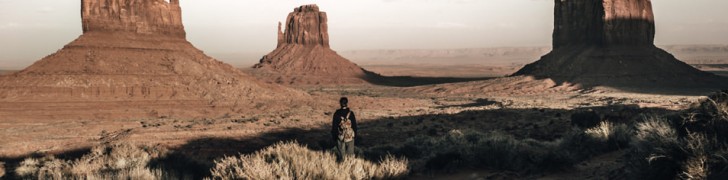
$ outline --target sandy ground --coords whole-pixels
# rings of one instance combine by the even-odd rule
[[[327,141],[331,114],[337,108],[337,99],[342,96],[348,96],[360,124],[363,147],[400,142],[416,134],[441,135],[452,129],[466,129],[486,132],[494,130],[505,131],[518,137],[551,140],[559,137],[570,128],[570,114],[586,109],[593,109],[604,114],[618,116],[627,109],[638,107],[638,112],[628,115],[627,120],[641,113],[660,113],[684,109],[713,91],[708,89],[689,89],[677,90],[600,87],[585,88],[569,84],[557,84],[552,81],[527,77],[509,77],[458,83],[425,85],[413,87],[399,87],[367,84],[340,86],[306,86],[292,87],[310,93],[314,101],[302,104],[286,104],[286,110],[257,114],[188,119],[178,119],[165,117],[150,119],[80,119],[64,121],[45,119],[0,122],[0,160],[13,161],[37,154],[51,154],[68,155],[98,144],[115,141],[125,141],[153,146],[162,146],[182,154],[192,154],[202,161],[208,161],[228,155],[251,152],[281,140],[297,140],[315,149],[328,149]],[[413,179],[509,179],[516,178],[539,179],[589,179],[609,177],[609,171],[620,168],[612,162],[619,161],[619,151],[597,157],[580,164],[572,170],[556,174],[544,174],[525,177],[511,172],[492,172],[481,170],[466,170],[454,174],[436,175],[414,175]],[[457,68],[443,71],[428,70],[432,76],[447,76],[446,72],[455,72]]]

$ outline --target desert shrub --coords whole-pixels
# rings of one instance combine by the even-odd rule
[[[146,150],[130,144],[111,144],[92,148],[90,153],[85,155],[78,159],[74,160],[64,160],[58,159],[52,156],[48,156],[41,158],[30,158],[23,160],[15,170],[17,176],[24,179],[166,179],[170,178],[177,179],[169,174],[159,169],[151,169],[147,167],[150,160],[160,154],[150,150]]]
[[[697,132],[716,139],[724,143],[728,142],[728,90],[726,90],[709,96],[694,107],[690,109],[685,117],[681,119],[682,121],[677,123],[678,129],[681,130],[680,134],[685,135],[689,132]]]
[[[656,117],[650,117],[636,125],[637,132],[633,139],[631,152],[629,158],[629,165],[636,178],[659,179],[671,179],[675,177],[680,168],[678,161],[685,159],[680,151],[681,147],[681,143],[678,138],[675,128],[671,127],[668,121],[662,118]]]
[[[572,161],[567,152],[558,149],[558,145],[561,141],[547,141],[543,142],[530,139],[519,140],[512,136],[503,133],[495,132],[484,135],[474,146],[472,155],[477,161],[475,165],[504,170],[519,171],[525,170],[528,171],[539,171],[549,169],[559,168],[572,165]]]
[[[408,163],[406,159],[399,159],[392,156],[386,156],[378,163],[371,162],[358,158],[346,158],[345,162],[337,163],[334,153],[315,151],[311,150],[304,146],[300,145],[296,142],[287,142],[285,143],[279,143],[252,154],[233,157],[227,157],[216,161],[211,173],[213,179],[390,179],[402,177],[409,173]]]
[[[658,117],[649,117],[636,125],[637,134],[634,138],[628,164],[632,176],[636,179],[722,179],[727,177],[728,163],[728,147],[726,140],[728,140],[728,115],[725,111],[728,106],[728,93],[724,91],[713,95],[685,112],[684,117],[671,121]]]
[[[411,159],[410,165],[414,170],[421,171],[429,171],[434,170],[451,172],[463,167],[488,167],[496,169],[511,170],[538,169],[549,166],[571,165],[571,161],[567,155],[561,152],[555,150],[557,146],[558,142],[541,142],[529,139],[523,140],[519,140],[512,136],[499,132],[482,133],[471,131],[462,132],[458,130],[452,130],[444,136],[437,137],[423,136],[417,136],[409,139],[400,146],[391,152],[398,156],[403,156]],[[379,148],[372,148],[369,150],[375,150]]]
[[[26,179],[64,179],[68,175],[67,171],[68,167],[68,163],[65,161],[57,159],[51,155],[46,157],[37,159],[33,158],[26,159],[20,163],[20,167],[17,167],[15,171],[17,175]]]
[[[616,124],[609,122],[601,122],[595,127],[584,130],[577,128],[574,129],[568,133],[562,138],[558,148],[561,151],[568,152],[574,161],[581,161],[597,155],[629,147],[629,143],[634,132],[625,124]]]
[[[708,164],[708,152],[706,152],[709,143],[705,137],[699,134],[694,133],[683,139],[685,147],[682,149],[686,156],[685,162],[681,163],[681,171],[679,175],[680,179],[707,179],[709,171],[707,166]]]
[[[628,147],[633,131],[627,125],[604,122],[595,127],[587,130],[576,128],[562,138],[554,141],[541,141],[530,139],[518,139],[511,135],[497,131],[485,133],[469,131],[452,130],[444,136],[435,137],[420,135],[409,139],[397,147],[372,147],[367,151],[376,151],[387,150],[387,152],[367,153],[371,154],[383,154],[390,153],[410,159],[410,167],[416,171],[428,171],[437,170],[450,172],[465,167],[475,168],[480,167],[502,170],[535,172],[562,169],[571,166],[575,163],[596,155]]]

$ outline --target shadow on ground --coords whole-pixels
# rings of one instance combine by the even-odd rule
[[[425,77],[403,76],[383,76],[376,73],[364,70],[366,74],[365,80],[372,84],[385,86],[400,87],[408,87],[439,84],[454,83],[476,81],[487,80],[495,78],[493,77],[475,77],[471,78],[459,77]]]
[[[634,121],[645,114],[665,114],[675,112],[657,108],[643,109],[620,105],[577,109],[572,110],[556,109],[502,109],[471,111],[466,111],[455,114],[431,114],[396,117],[388,117],[370,120],[360,120],[359,125],[359,136],[357,140],[357,147],[364,149],[386,146],[395,147],[410,138],[417,136],[427,136],[440,137],[455,129],[482,132],[499,131],[507,133],[519,138],[530,138],[543,141],[551,141],[562,137],[570,130],[573,124],[597,124],[602,120],[617,121],[621,122]],[[325,150],[330,149],[334,146],[330,133],[330,126],[306,129],[302,128],[291,128],[268,132],[264,133],[252,138],[203,138],[191,140],[181,146],[171,149],[172,153],[164,158],[154,160],[150,166],[159,167],[199,179],[209,176],[214,160],[229,156],[252,153],[281,141],[296,141],[314,150]],[[22,160],[29,157],[36,157],[41,155],[28,155],[19,157],[0,157],[0,161],[6,162],[10,171]],[[55,155],[62,159],[76,159],[87,153],[89,149],[84,149],[59,153]],[[365,158],[372,161],[379,161],[381,156],[390,153],[406,157],[407,153],[397,152],[372,152],[365,154]],[[460,105],[457,107],[467,107],[486,106],[495,103],[489,100],[481,99],[471,103]],[[588,119],[595,116],[581,116],[585,111],[597,114],[596,119]],[[9,178],[14,178],[13,173],[9,172]]]
[[[499,107],[503,107],[503,103],[497,101],[493,101],[488,99],[479,98],[474,101],[475,102],[465,104],[451,105],[445,105],[437,107],[437,108],[441,109],[452,108],[468,108],[475,107],[488,106],[495,105]]]

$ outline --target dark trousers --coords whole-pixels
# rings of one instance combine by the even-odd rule
[[[337,140],[337,150],[336,152],[338,161],[341,162],[345,160],[346,156],[353,156],[355,153],[355,145],[354,141],[346,142],[342,142],[344,141]]]

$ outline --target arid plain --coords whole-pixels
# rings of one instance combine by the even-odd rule
[[[440,50],[366,50],[337,52],[329,48],[325,14],[314,5],[299,6],[290,13],[284,28],[279,25],[278,47],[254,65],[234,67],[205,54],[186,41],[177,1],[133,5],[124,0],[114,1],[142,12],[134,16],[151,18],[119,18],[114,6],[102,6],[98,0],[83,0],[84,34],[56,53],[41,60],[24,70],[0,70],[0,158],[10,178],[65,178],[42,174],[49,165],[37,165],[36,171],[17,171],[21,167],[28,167],[28,159],[52,156],[70,164],[98,152],[91,148],[127,144],[160,154],[142,167],[162,169],[179,178],[199,179],[211,176],[215,179],[240,178],[249,176],[221,176],[217,171],[211,172],[225,157],[254,153],[277,143],[294,141],[316,152],[327,152],[334,146],[330,140],[331,118],[340,97],[348,97],[359,121],[358,144],[360,159],[378,163],[388,154],[408,160],[407,170],[386,178],[442,179],[620,179],[651,176],[635,173],[634,169],[647,171],[631,163],[635,158],[628,155],[638,147],[641,123],[664,117],[668,119],[680,117],[714,100],[718,116],[727,106],[728,100],[707,96],[724,88],[728,74],[728,45],[680,45],[658,46],[667,52],[656,51],[638,65],[660,62],[677,64],[673,66],[659,66],[645,74],[629,71],[613,76],[605,76],[609,69],[586,70],[577,75],[555,73],[554,79],[542,74],[554,74],[549,64],[564,56],[574,59],[627,60],[644,55],[630,51],[603,50],[604,46],[637,49],[653,52],[654,29],[646,28],[640,22],[617,27],[604,27],[604,44],[581,43],[582,39],[564,37],[557,47],[518,47]],[[692,172],[693,166],[678,164],[679,172],[715,178],[725,173],[721,171]],[[645,32],[640,42],[622,42],[635,37],[622,37],[618,32]],[[575,56],[560,53],[566,47],[597,53]],[[524,74],[520,70],[540,59],[546,64]],[[618,6],[629,12],[642,12],[646,6],[628,5]],[[583,3],[568,6],[557,2],[555,10],[579,9]],[[611,137],[624,126],[630,137]],[[489,152],[504,157],[517,156],[510,159],[481,156]],[[74,166],[57,172],[75,174]],[[604,134],[604,142],[588,138]],[[693,67],[712,74],[693,73]],[[608,78],[610,83],[594,84]],[[699,77],[694,83],[685,79]],[[652,19],[651,11],[643,15]],[[721,164],[712,161],[703,165]],[[662,55],[672,53],[675,58]],[[363,176],[367,179],[379,176]]]

